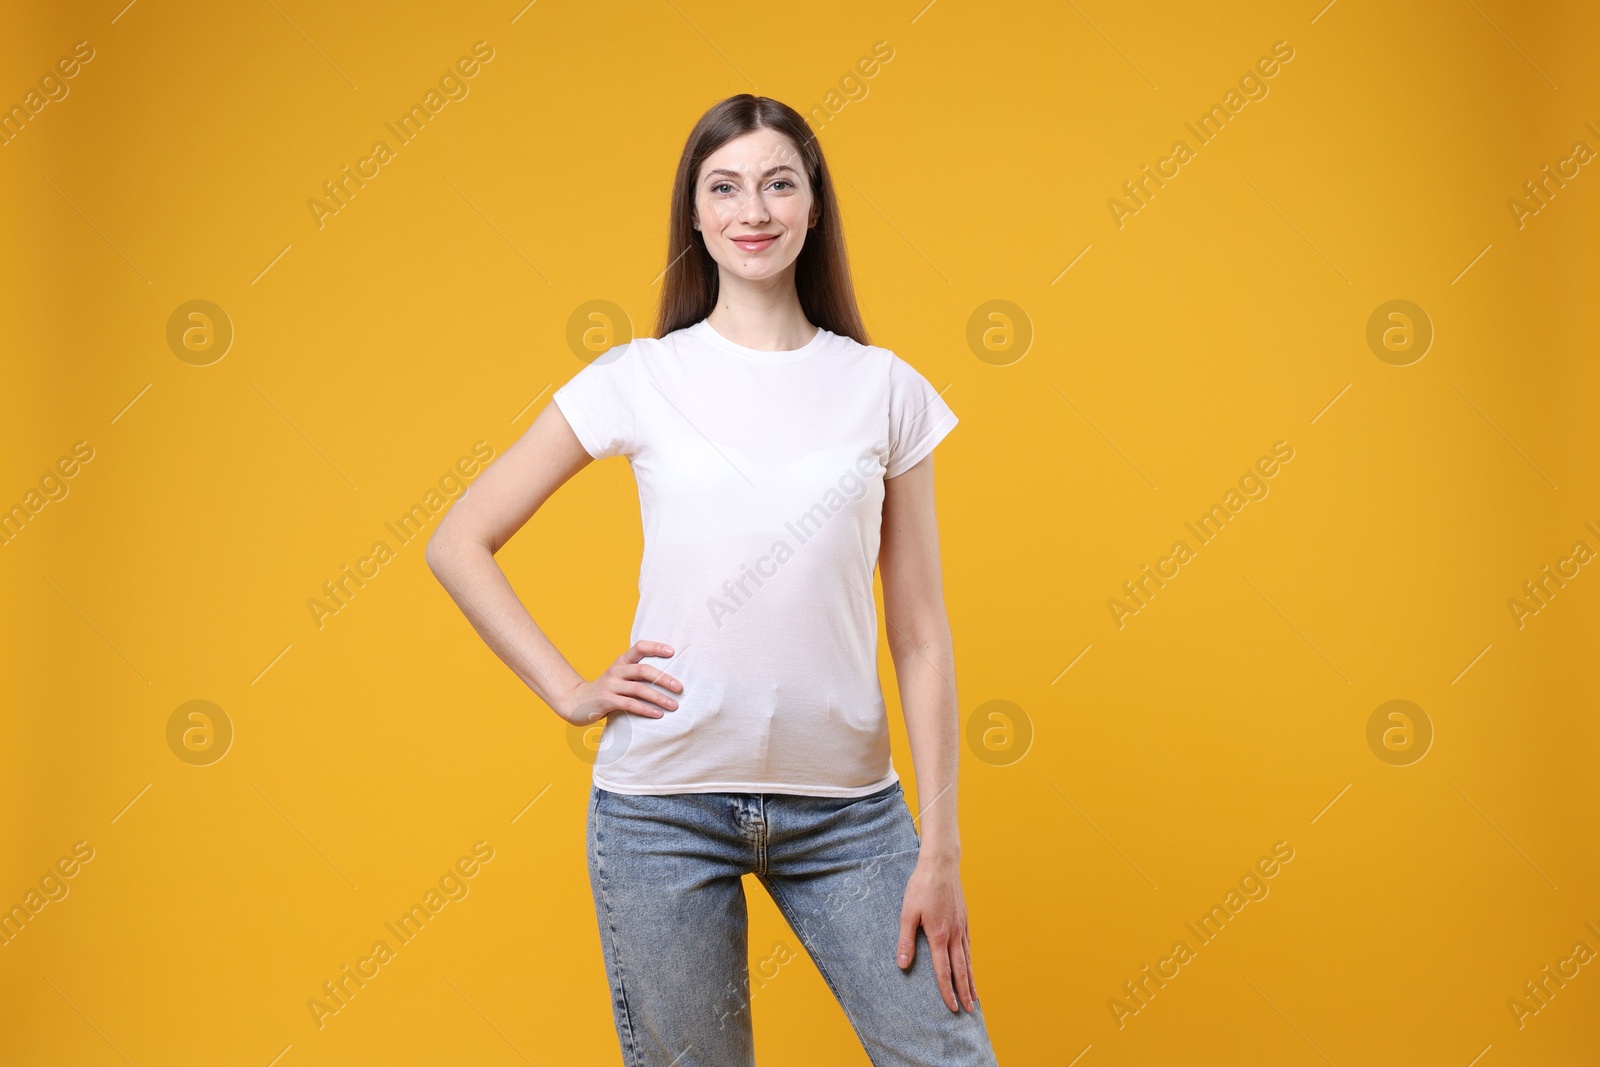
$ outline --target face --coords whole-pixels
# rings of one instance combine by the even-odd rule
[[[792,141],[780,132],[762,128],[740,136],[721,146],[702,163],[696,186],[694,220],[708,250],[722,270],[754,282],[775,277],[792,268],[817,213],[804,162]]]

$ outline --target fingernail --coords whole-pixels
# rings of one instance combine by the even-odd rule
[[[902,952],[898,957],[898,964],[903,967],[908,963],[908,955]]]

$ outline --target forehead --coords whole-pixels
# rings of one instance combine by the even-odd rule
[[[793,141],[779,131],[763,128],[733,138],[706,157],[700,168],[700,177],[705,177],[715,171],[730,171],[744,176],[758,178],[776,168],[787,166],[799,179],[804,180],[805,164]]]

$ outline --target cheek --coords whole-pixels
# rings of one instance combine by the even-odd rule
[[[737,216],[739,209],[737,198],[720,198],[710,201],[701,207],[701,218],[711,220],[714,229],[720,230]]]
[[[793,197],[783,200],[781,208],[774,212],[788,229],[801,230],[806,229],[811,208],[810,204],[801,197]]]

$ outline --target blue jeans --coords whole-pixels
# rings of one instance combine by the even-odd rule
[[[926,935],[919,927],[913,965],[903,971],[895,960],[904,890],[916,864],[920,841],[899,782],[862,798],[718,792],[653,795],[618,794],[592,785],[586,838],[589,870],[617,1029],[625,1067],[754,1067],[747,915],[742,876],[751,872],[760,880],[832,989],[874,1067],[998,1067],[981,1012],[951,1011],[941,997]],[[760,962],[756,988],[793,954],[781,946]]]

